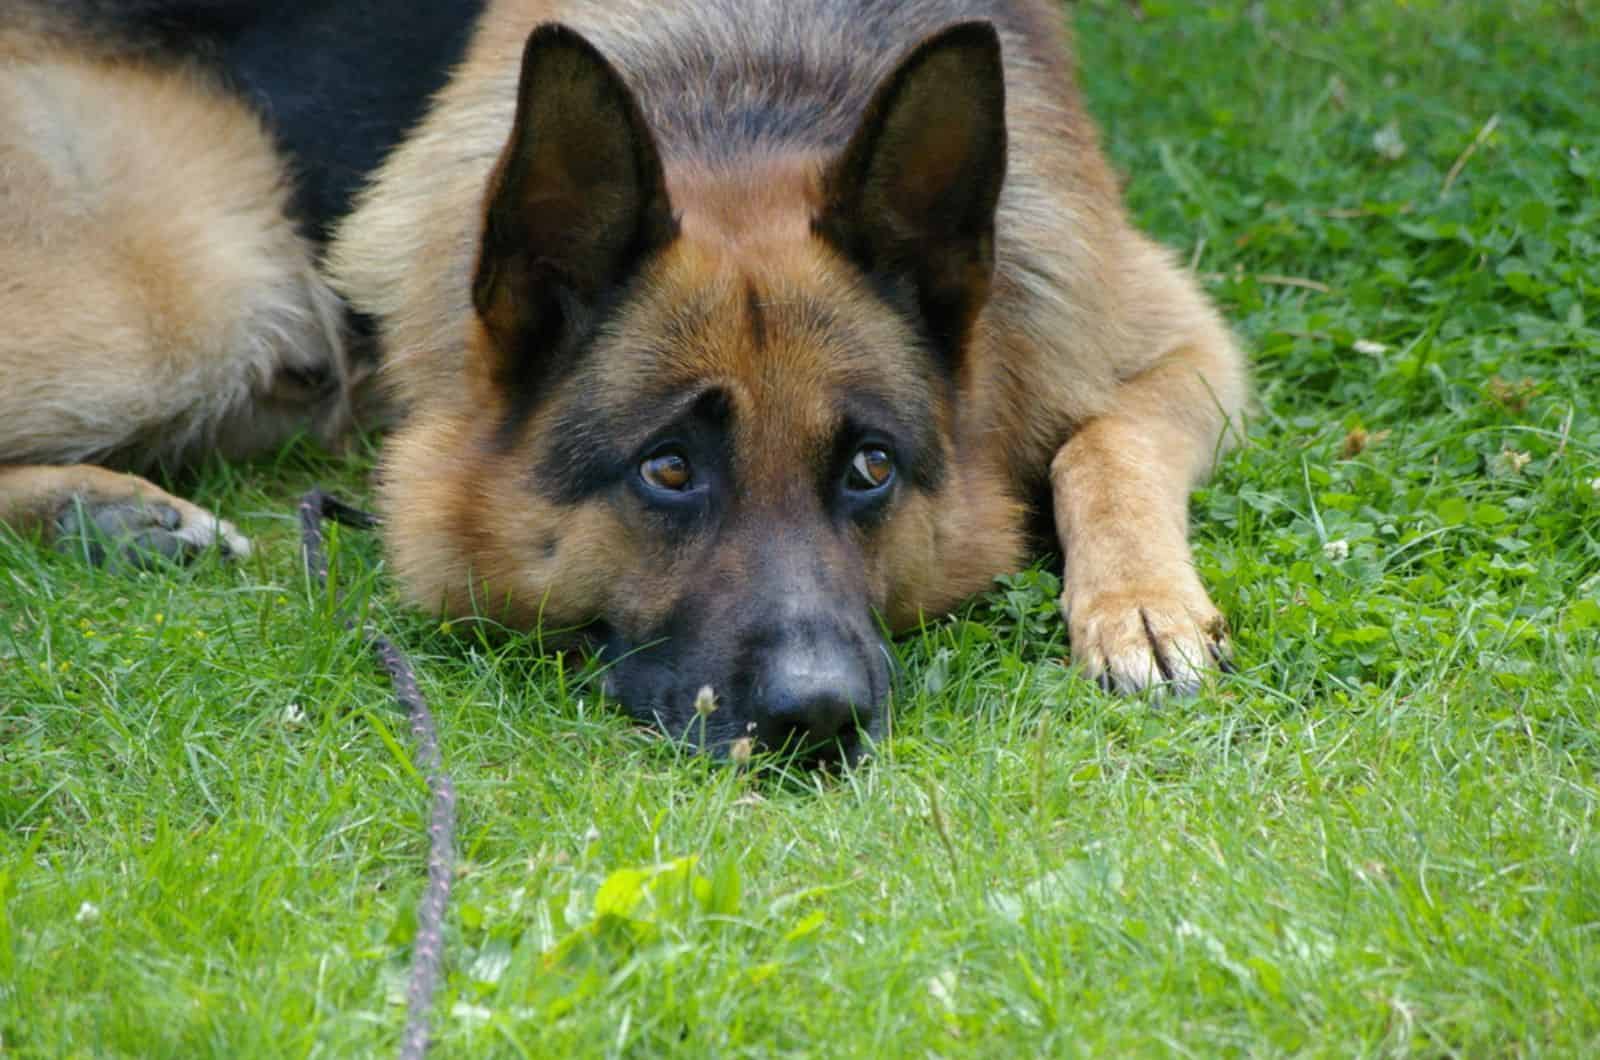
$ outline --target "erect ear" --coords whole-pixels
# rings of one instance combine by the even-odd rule
[[[917,46],[877,91],[851,141],[824,177],[824,204],[814,230],[892,293],[911,294],[933,341],[952,369],[974,318],[988,296],[994,261],[994,221],[1006,163],[1004,82],[999,37],[988,22],[966,22],[945,29]]]
[[[588,41],[563,25],[547,24],[532,30],[524,49],[514,124],[489,185],[483,237],[473,287],[473,302],[493,341],[491,372],[501,386],[527,386],[547,376],[589,325],[598,304],[677,233],[659,156],[635,99],[614,69]]]

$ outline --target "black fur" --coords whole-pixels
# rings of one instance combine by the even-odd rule
[[[452,67],[461,59],[486,0],[45,0],[27,0],[71,33],[87,36],[109,50],[197,58],[217,71],[262,113],[296,174],[294,209],[306,235],[323,242],[332,224],[349,210],[354,192],[421,116],[428,99],[445,84]]]
[[[225,74],[258,106],[298,170],[296,205],[310,235],[324,239],[330,224],[348,211],[353,193],[422,114],[428,99],[445,84],[449,71],[462,57],[485,0],[289,0],[261,5],[255,17],[229,25],[221,36],[219,55]],[[199,6],[243,7],[241,0]]]
[[[288,5],[268,3],[263,0],[39,0],[50,4],[50,13],[100,37],[120,41],[129,46],[184,48],[197,33],[204,35],[224,32]]]
[[[879,737],[892,675],[882,639],[858,592],[834,571],[794,564],[795,546],[779,531],[766,534],[769,557],[785,557],[754,572],[742,585],[703,585],[684,597],[659,628],[629,638],[608,627],[599,630],[601,654],[609,662],[604,685],[636,717],[721,755],[742,738],[753,738],[765,749],[798,752],[805,760],[858,759],[868,739]],[[784,661],[795,656],[827,661],[830,691],[841,698],[849,720],[835,731],[810,732],[809,709],[785,693]],[[720,708],[703,718],[693,708],[701,688],[710,687]]]

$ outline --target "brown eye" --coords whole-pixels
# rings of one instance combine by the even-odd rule
[[[882,447],[870,445],[859,449],[852,459],[848,483],[850,488],[860,491],[878,490],[888,485],[893,478],[894,464],[888,452]]]
[[[692,469],[687,457],[678,449],[664,449],[646,458],[640,465],[640,475],[647,484],[656,489],[671,492],[682,492],[690,487],[692,480]]]

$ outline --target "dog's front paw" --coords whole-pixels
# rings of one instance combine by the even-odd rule
[[[1126,694],[1154,688],[1188,696],[1197,692],[1207,671],[1215,668],[1230,669],[1231,652],[1225,619],[1197,582],[1191,586],[1156,583],[1080,596],[1069,587],[1061,597],[1061,608],[1068,625],[1073,657],[1087,675],[1108,690]]]
[[[225,558],[242,558],[250,553],[250,543],[232,524],[191,503],[163,494],[160,498],[145,496],[98,499],[80,496],[67,505],[56,522],[54,538],[58,550],[80,554],[96,565],[145,568],[158,561],[185,562],[213,550]]]

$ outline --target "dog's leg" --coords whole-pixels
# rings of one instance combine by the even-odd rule
[[[1226,623],[1195,572],[1187,537],[1187,499],[1192,486],[1209,469],[1242,390],[1238,354],[1224,337],[1177,348],[1119,387],[1108,410],[1080,427],[1052,460],[1051,477],[1055,518],[1065,561],[1065,584],[1061,602],[1074,657],[1088,675],[1111,689],[1130,693],[1159,683],[1183,695],[1196,691],[1206,670],[1230,657]],[[1209,381],[1226,381],[1225,394],[1215,392]]]
[[[271,136],[248,106],[196,69],[104,60],[43,42],[0,39],[0,518],[102,562],[161,554],[178,559],[213,548],[226,555],[243,555],[250,545],[231,525],[139,478],[102,468],[187,467],[210,457],[242,458],[271,449],[302,430],[332,442],[347,424],[349,411],[341,303],[316,270],[314,248],[300,236],[289,213],[290,180]]]
[[[37,532],[61,550],[81,550],[91,562],[141,565],[156,557],[182,561],[213,549],[227,558],[248,556],[251,546],[232,524],[189,502],[165,492],[144,478],[83,464],[66,466],[32,465],[0,466],[0,522],[25,532]]]

